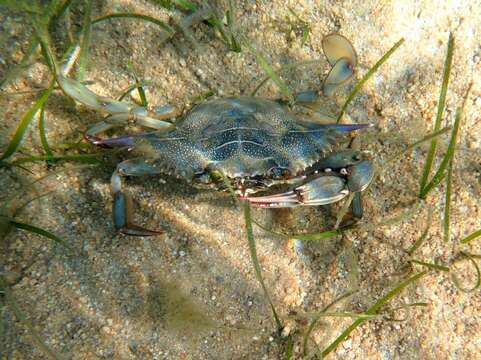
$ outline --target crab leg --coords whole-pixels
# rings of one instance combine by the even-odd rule
[[[344,84],[351,78],[354,73],[353,64],[346,58],[341,58],[333,66],[325,80],[324,79],[323,90],[324,94],[328,96],[332,96],[337,89]]]
[[[154,236],[162,233],[161,231],[149,230],[141,227],[133,223],[133,202],[130,195],[122,190],[122,185],[121,176],[135,176],[148,175],[160,173],[160,169],[153,165],[148,163],[144,160],[138,159],[124,161],[118,165],[111,178],[111,189],[113,196],[113,206],[112,208],[114,224],[117,230],[127,235],[136,236]]]
[[[352,76],[357,65],[357,56],[353,46],[348,39],[341,35],[333,33],[324,37],[322,40],[322,45],[323,51],[329,63],[332,67],[323,83],[322,93],[328,96],[332,96],[338,88],[347,82]],[[315,104],[319,99],[321,95],[320,91],[309,90],[298,92],[295,99],[296,103],[308,105]]]
[[[134,122],[139,125],[158,130],[168,130],[173,127],[173,123],[164,120],[175,116],[179,113],[177,109],[170,105],[149,109],[139,106],[122,102],[106,97],[97,95],[82,84],[77,81],[58,74],[57,77],[57,82],[65,93],[76,101],[79,102],[92,109],[105,112],[111,114],[105,120],[95,125],[86,132],[86,137],[90,139],[95,137],[102,132],[117,126],[122,126],[129,122]]]
[[[354,69],[357,64],[357,56],[353,46],[348,39],[343,36],[338,34],[331,34],[324,37],[322,41],[322,45],[323,51],[328,61],[332,67],[323,84],[323,92],[328,96],[332,96],[337,89],[351,78],[354,73]]]
[[[357,64],[357,56],[353,46],[349,40],[345,37],[339,34],[333,33],[326,36],[322,39],[322,45],[323,51],[327,59],[331,66],[333,66],[337,63],[339,59],[344,58],[348,60],[355,68]]]

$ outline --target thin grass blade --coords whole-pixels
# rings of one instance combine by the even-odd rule
[[[71,251],[75,251],[74,250],[66,241],[52,233],[48,231],[38,227],[32,225],[11,220],[11,223],[15,228],[27,231],[35,234],[40,235],[54,241],[59,244],[68,249]]]
[[[285,354],[284,358],[285,360],[289,360],[293,359],[294,351],[294,343],[292,335],[289,335],[287,339],[286,351]]]
[[[347,198],[342,205],[341,209],[338,212],[336,218],[336,222],[334,228],[337,230],[345,216],[348,212],[355,196],[357,195],[354,192],[349,194]]]
[[[301,61],[293,63],[288,64],[283,66],[279,69],[278,73],[282,73],[295,69],[299,67],[318,64],[322,63],[322,61],[320,60],[310,60],[306,61]],[[259,83],[256,87],[251,93],[250,96],[256,96],[257,92],[261,89],[263,85],[271,79],[271,77],[269,76],[265,76]]]
[[[442,86],[441,87],[438,105],[436,118],[434,126],[434,132],[438,131],[441,126],[441,122],[445,106],[447,90],[448,86],[451,69],[454,50],[454,38],[451,32],[448,41],[448,46],[447,53],[444,66]],[[431,142],[421,180],[420,185],[420,195],[422,195],[428,181],[428,179],[434,160],[435,153],[437,144],[437,140],[435,137]],[[419,197],[423,198],[422,196]]]
[[[476,231],[467,236],[460,241],[462,244],[466,244],[475,239],[481,236],[481,229],[480,229]]]
[[[386,160],[384,164],[386,164],[390,163],[394,161],[415,148],[428,141],[438,137],[446,133],[450,130],[453,129],[449,126],[440,130],[427,135],[421,139],[409,145],[403,150]]]
[[[91,24],[92,0],[85,0],[85,6],[82,29],[80,35],[80,53],[77,65],[77,79],[80,81],[84,79],[88,62],[91,33]]]
[[[46,155],[49,156],[54,156],[54,155],[49,145],[47,136],[46,131],[46,121],[45,108],[45,104],[41,106],[40,112],[39,123],[39,134],[42,146]]]
[[[355,292],[351,291],[344,294],[335,299],[325,307],[322,309],[320,313],[312,319],[307,331],[304,335],[302,345],[303,343],[303,355],[305,358],[308,354],[308,342],[310,335],[312,332],[317,322],[320,318],[319,314],[321,314],[326,312],[341,301],[346,299],[352,296]]]
[[[331,238],[337,236],[341,234],[341,229],[337,230],[330,230],[319,233],[299,234],[289,235],[289,237],[296,240],[307,241],[312,241],[323,240]]]
[[[461,283],[457,277],[452,271],[451,276],[451,278],[453,282],[458,289],[459,290],[466,293],[470,293],[476,291],[481,285],[481,272],[479,267],[475,259],[475,255],[465,252],[460,252],[460,253],[462,257],[460,261],[464,259],[468,260],[472,263],[474,267],[476,272],[477,278],[476,282],[474,286],[470,288],[468,288],[461,286]]]
[[[54,12],[50,19],[49,24],[49,31],[54,32],[54,28],[57,23],[61,17],[65,14],[74,0],[66,0],[66,1],[60,4]]]
[[[445,202],[444,211],[443,226],[444,234],[443,238],[445,243],[449,242],[451,233],[450,224],[450,219],[451,199],[452,189],[453,167],[453,158],[451,158],[448,164],[446,183]]]
[[[39,156],[30,156],[24,157],[17,159],[12,162],[13,165],[17,165],[30,162],[43,161],[49,161],[53,162],[58,161],[72,161],[84,163],[89,164],[102,164],[103,162],[99,158],[102,154],[89,154],[87,155],[55,155],[51,156],[47,155]]]
[[[375,230],[383,226],[388,226],[393,225],[410,218],[418,211],[421,206],[421,202],[416,201],[412,206],[405,211],[400,214],[386,219],[378,223],[371,223],[356,225],[352,227],[366,231]]]
[[[141,100],[141,105],[144,107],[148,107],[148,103],[144,89],[141,83],[138,79],[137,76],[135,76],[136,84],[137,91]]]
[[[395,43],[393,47],[384,54],[375,64],[362,78],[355,86],[349,95],[342,108],[340,113],[337,118],[337,123],[339,123],[347,108],[353,99],[362,87],[367,81],[379,68],[402,44],[406,39],[402,38],[397,42]]]
[[[425,307],[429,306],[429,303],[419,302],[415,302],[417,303],[406,304],[389,310],[389,313],[393,314],[397,311],[415,307]],[[397,322],[403,322],[407,320],[407,316],[403,318],[394,318],[393,316],[388,317],[384,320],[390,321]]]
[[[359,264],[358,257],[354,251],[352,242],[348,240],[345,247],[345,262],[347,266],[347,277],[349,284],[349,289],[354,292],[358,290],[359,288],[360,277],[359,272]]]
[[[27,131],[29,126],[36,114],[44,105],[53,91],[55,84],[55,78],[50,83],[48,88],[44,90],[39,98],[32,106],[24,115],[21,120],[13,136],[13,137],[4,153],[0,157],[0,161],[8,159],[17,151]]]
[[[294,98],[292,93],[285,83],[271,66],[268,61],[262,53],[257,50],[246,41],[245,42],[245,46],[254,54],[259,65],[269,77],[279,88],[282,94],[290,100]]]
[[[38,38],[34,36],[31,41],[29,46],[26,51],[25,54],[19,63],[11,67],[6,73],[2,80],[0,80],[0,89],[19,76],[21,72],[25,70],[29,65],[37,51],[39,47],[39,42]]]
[[[130,19],[134,19],[146,21],[154,24],[158,26],[169,34],[169,38],[176,33],[175,29],[166,23],[162,21],[147,15],[132,13],[114,13],[116,14],[111,14],[100,17],[92,21],[91,24],[95,24],[112,19],[121,18]]]
[[[242,201],[242,206],[243,206],[247,237],[249,245],[250,252],[254,267],[257,278],[263,290],[265,296],[268,301],[270,306],[279,332],[282,330],[283,326],[278,316],[265,284],[262,276],[261,267],[258,261],[256,249],[256,245],[253,233],[251,215],[251,210],[250,205],[248,201]]]
[[[411,255],[418,249],[419,249],[427,238],[432,222],[432,216],[433,212],[432,207],[428,207],[428,212],[426,226],[423,232],[417,241],[407,250],[407,254]]]
[[[383,318],[386,316],[382,314],[368,314],[364,313],[344,312],[325,312],[323,313],[318,314],[319,317],[333,317],[346,318],[367,319],[378,319]]]
[[[173,3],[180,8],[182,8],[182,9],[195,12],[199,8],[195,4],[185,0],[173,0]]]
[[[376,314],[378,310],[407,287],[408,286],[423,277],[427,272],[425,271],[416,274],[401,283],[396,287],[390,291],[380,299],[364,313],[368,315]],[[364,319],[357,319],[345,330],[328,346],[322,351],[322,358],[326,357],[330,353],[343,341],[361,324],[366,320]]]
[[[428,263],[426,262],[413,259],[409,260],[410,263],[417,264],[428,268],[431,269],[439,271],[448,272],[450,271],[449,267],[436,264]]]
[[[438,169],[430,182],[421,190],[420,196],[423,200],[431,190],[440,184],[440,183],[444,178],[446,176],[445,171],[450,161],[453,159],[457,140],[457,136],[460,128],[463,111],[465,103],[470,91],[471,85],[470,85],[464,97],[463,102],[461,106],[457,108],[453,127],[450,140],[447,151],[441,162],[441,163]]]
[[[48,31],[48,25],[38,20],[35,24],[36,35],[39,41],[41,50],[41,54],[43,55],[45,62],[49,68],[52,74],[58,74],[57,68],[57,64],[55,56],[51,49],[52,49],[50,35]]]

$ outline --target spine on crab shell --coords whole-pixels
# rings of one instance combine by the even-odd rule
[[[349,132],[366,128],[372,127],[374,125],[370,124],[325,124],[321,126],[324,128],[336,130],[340,132]]]
[[[111,148],[110,147],[117,147],[133,146],[135,143],[135,139],[139,137],[139,135],[133,135],[123,136],[115,138],[107,138],[103,139],[87,135],[83,136],[93,144],[98,146]]]

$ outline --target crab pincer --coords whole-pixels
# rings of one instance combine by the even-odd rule
[[[345,197],[350,193],[356,193],[364,191],[373,179],[374,173],[374,169],[368,153],[351,150],[346,150],[334,154],[317,162],[316,164],[306,171],[306,177],[303,183],[286,192],[271,195],[256,197],[243,197],[243,199],[249,201],[254,207],[269,208],[295,207],[298,206],[314,206],[330,204],[339,201]]]

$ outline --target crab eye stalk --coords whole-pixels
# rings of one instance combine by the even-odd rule
[[[288,178],[291,176],[291,171],[290,173],[289,169],[278,167],[274,167],[268,170],[268,177],[269,177],[275,180],[287,179]]]
[[[195,183],[204,184],[208,184],[212,183],[211,175],[206,171],[205,171],[198,173],[194,174],[194,176],[193,180]]]

